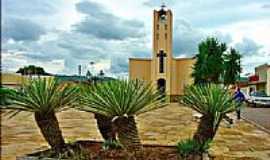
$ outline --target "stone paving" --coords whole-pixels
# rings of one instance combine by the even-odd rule
[[[233,127],[228,128],[226,123],[222,123],[220,128],[210,150],[210,154],[215,157],[215,160],[270,160],[270,135],[265,132],[258,129],[251,124],[244,121],[238,121]],[[140,136],[144,143],[152,144],[175,145],[179,140],[191,137],[196,128],[197,124],[196,120],[192,116],[195,112],[188,108],[180,106],[175,103],[164,108],[141,115],[137,118]],[[15,159],[15,156],[21,155],[46,148],[46,144],[36,127],[32,116],[27,116],[22,114],[12,120],[2,119],[1,125],[2,133],[2,148],[1,157],[5,160],[11,160]],[[66,141],[71,142],[76,140],[89,139],[93,139],[102,140],[96,128],[96,124],[92,114],[75,111],[67,111],[58,114],[59,121]]]

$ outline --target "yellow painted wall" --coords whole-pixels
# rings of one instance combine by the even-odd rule
[[[1,80],[3,81],[1,81],[3,86],[5,87],[16,88],[22,85],[22,84],[27,82],[30,78],[29,76],[23,76],[19,74],[11,73],[2,73]],[[52,76],[40,76],[43,78],[55,78]],[[36,78],[36,76],[33,76],[32,79]]]
[[[266,64],[264,64],[255,68],[255,74],[259,76],[259,82],[262,82],[262,84],[257,84],[256,86],[256,90],[263,90],[267,93],[266,94],[270,96],[270,65]]]
[[[264,83],[258,83],[260,84],[256,84],[256,90],[258,91],[262,91],[266,92],[265,88],[266,90],[266,84]]]
[[[172,61],[171,76],[173,76],[169,79],[171,79],[170,85],[171,83],[170,89],[168,95],[182,95],[183,93],[184,87],[193,83],[193,78],[191,77],[193,64],[195,63],[195,59],[189,58],[184,58],[182,59],[173,59]],[[153,82],[153,80],[151,80],[151,60],[137,59],[130,59],[129,62],[129,75],[130,79],[139,79]]]
[[[184,58],[182,59],[173,59],[172,77],[171,88],[171,95],[183,95],[184,87],[193,83],[193,79],[191,76],[192,72],[192,68],[195,62],[195,59],[189,58]]]
[[[261,82],[265,82],[267,78],[267,66],[260,66],[262,67],[257,67],[255,70],[256,75],[260,76],[259,77],[259,81]]]
[[[151,81],[151,60],[149,59],[150,60],[144,59],[129,59],[129,78],[132,79],[139,79],[147,81]]]
[[[22,76],[18,74],[6,73],[2,73],[1,80],[2,80],[2,84],[5,85],[19,85],[23,83],[21,82],[24,82],[27,78]]]

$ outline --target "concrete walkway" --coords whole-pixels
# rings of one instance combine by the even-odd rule
[[[270,160],[270,135],[251,124],[244,121],[238,121],[230,128],[228,128],[226,123],[222,122],[215,138],[209,152],[216,160]],[[186,107],[174,103],[164,108],[149,112],[136,117],[136,121],[138,125],[140,137],[144,144],[174,145],[181,140],[192,137],[197,127],[198,123],[196,119],[193,116],[196,112]],[[6,160],[15,160],[15,156],[21,156],[28,153],[32,153],[47,148],[47,144],[41,135],[32,116],[22,113],[11,119],[2,118],[1,123],[1,128],[2,132],[1,137],[1,159]],[[57,114],[63,134],[65,138],[66,142],[73,142],[76,140],[102,140],[97,128],[93,114],[71,110],[70,110]]]
[[[257,108],[245,107],[243,110],[243,114],[242,114],[244,118],[245,119],[256,125],[259,125],[257,126],[262,127],[267,130],[268,133],[270,133],[270,108]]]

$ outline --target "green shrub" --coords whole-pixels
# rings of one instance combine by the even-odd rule
[[[102,148],[105,150],[112,149],[119,149],[123,148],[122,144],[118,141],[117,140],[113,140],[109,139],[111,140],[104,140],[106,141],[102,144]]]
[[[194,85],[186,87],[184,91],[184,95],[179,99],[180,104],[187,106],[194,110],[198,112],[202,115],[198,126],[193,136],[193,139],[202,144],[206,143],[206,141],[210,139],[213,140],[217,132],[221,122],[225,115],[231,112],[235,111],[236,108],[242,104],[237,102],[236,102],[231,94],[229,90],[220,85],[216,84],[207,84],[203,85]]]
[[[179,142],[178,141],[177,147],[176,145],[178,153],[183,157],[187,157],[188,155],[195,154],[200,154],[206,152],[210,147],[211,140],[206,141],[204,144],[201,144],[196,141],[193,139],[185,139],[187,140],[183,140]]]
[[[7,105],[11,104],[10,99],[9,100],[8,95],[12,93],[13,92],[15,91],[13,89],[5,88],[1,87],[0,90],[0,105]]]
[[[138,159],[142,159],[143,154],[143,147],[140,139],[135,117],[143,113],[144,113],[167,106],[169,104],[164,100],[165,98],[153,84],[149,83],[139,80],[116,80],[108,82],[99,83],[90,87],[82,87],[81,91],[80,98],[81,105],[78,106],[79,110],[99,114],[112,119],[114,130],[117,134],[117,139],[123,146],[127,151],[131,153],[135,153],[135,157]]]
[[[51,147],[51,148],[57,152],[61,152],[65,147],[65,143],[59,123],[55,113],[66,110],[76,105],[78,97],[78,88],[68,84],[63,85],[56,80],[52,78],[48,79],[44,78],[38,78],[36,79],[30,80],[23,84],[21,90],[11,92],[8,96],[12,101],[12,105],[4,105],[0,107],[1,111],[7,111],[5,115],[11,118],[17,115],[22,112],[28,112],[33,114],[35,121],[41,132],[44,138],[48,143]]]

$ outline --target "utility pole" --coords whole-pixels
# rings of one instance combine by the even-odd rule
[[[82,70],[82,66],[80,65],[78,65],[78,75],[81,76]]]
[[[91,69],[93,74],[94,74],[94,69],[93,67],[95,63],[94,61],[91,61],[89,62],[90,66],[90,71]],[[95,84],[95,79],[94,75],[93,76],[92,74],[92,79],[94,82]]]

